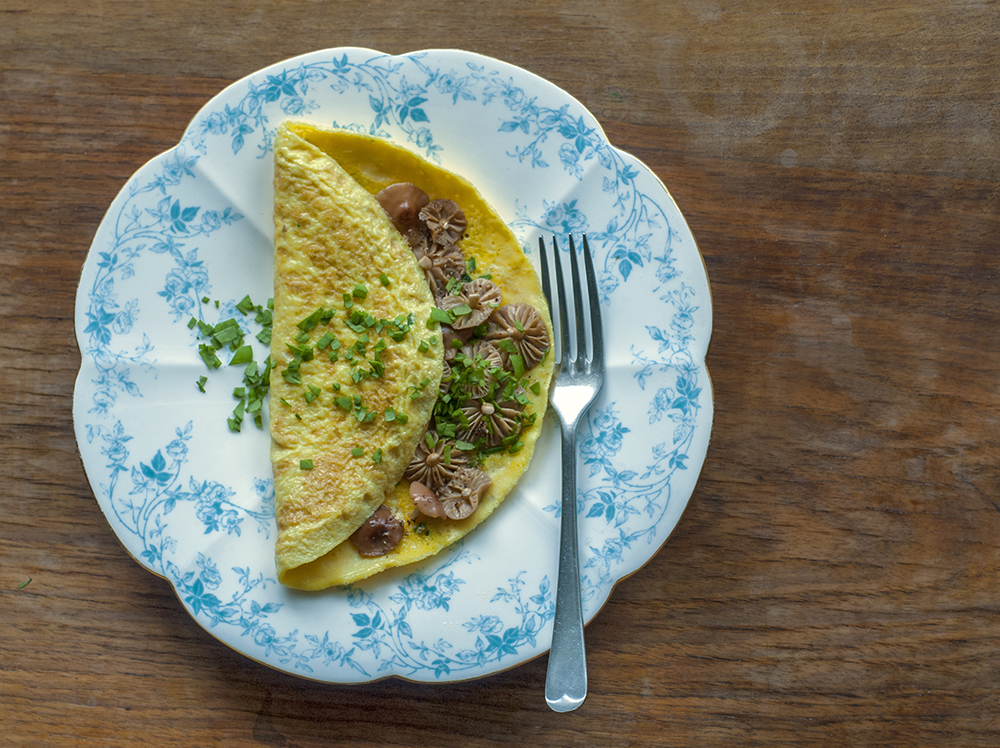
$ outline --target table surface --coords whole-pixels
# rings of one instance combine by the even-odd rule
[[[12,745],[532,746],[947,746],[1000,744],[1000,619],[996,594],[1000,549],[1000,476],[997,471],[1000,346],[1000,202],[1000,5],[993,1],[889,0],[617,2],[415,3],[328,2],[107,2],[69,6],[50,0],[0,2],[0,400],[0,611],[0,732]],[[395,54],[433,46],[465,48],[522,66],[568,90],[597,116],[612,143],[644,161],[667,184],[701,247],[713,289],[715,329],[708,357],[716,406],[713,440],[697,488],[673,536],[648,565],[620,585],[587,631],[591,695],[578,713],[554,715],[543,700],[546,656],[485,680],[449,685],[389,681],[350,687],[312,683],[260,666],[221,645],[186,614],[166,582],[144,571],[125,552],[102,517],[77,455],[70,403],[79,360],[72,317],[80,269],[102,215],[129,176],[145,161],[176,143],[190,118],[214,93],[254,70],[300,53],[335,46],[363,46]]]

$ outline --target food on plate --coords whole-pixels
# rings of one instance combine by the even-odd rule
[[[463,537],[493,513],[527,469],[542,424],[552,372],[551,321],[538,279],[509,229],[469,182],[389,142],[345,131],[323,130],[299,122],[282,125],[275,144],[276,289],[272,348],[275,359],[270,404],[279,535],[278,552],[279,578],[286,585],[310,591],[345,584],[434,555]],[[296,355],[296,345],[317,347],[328,331],[344,351],[354,351],[359,332],[343,328],[351,313],[344,306],[356,283],[369,295],[352,301],[369,310],[373,299],[408,289],[401,307],[378,307],[385,321],[413,313],[399,344],[383,348],[384,371],[354,383],[342,357]],[[296,343],[311,307],[323,310],[309,339]],[[361,419],[336,403],[352,403],[357,389],[367,410]],[[320,529],[323,543],[313,543],[299,526]],[[376,339],[369,333],[365,345],[370,352]],[[287,247],[296,247],[296,261],[291,263]],[[310,470],[298,467],[301,460],[312,460]],[[294,368],[290,381],[284,374],[290,361]],[[275,433],[275,413],[283,417]],[[324,480],[312,479],[319,467]]]

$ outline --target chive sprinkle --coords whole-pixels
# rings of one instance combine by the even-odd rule
[[[300,469],[305,470],[310,470],[314,468],[314,464],[312,459],[304,459],[300,461]]]
[[[352,448],[351,452],[352,456],[356,458],[364,455],[364,449],[359,447],[355,447],[357,448]]]

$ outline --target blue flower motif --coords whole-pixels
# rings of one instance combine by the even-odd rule
[[[298,96],[293,96],[284,100],[281,105],[281,109],[289,116],[296,116],[301,114],[306,108],[306,104],[303,98]]]
[[[220,212],[213,210],[207,210],[202,215],[202,227],[204,231],[208,232],[219,229],[222,225],[222,218]]]
[[[462,581],[455,578],[454,571],[437,575],[432,582],[427,575],[418,573],[407,576],[403,584],[399,587],[400,593],[390,599],[405,603],[407,607],[412,605],[424,610],[430,610],[441,608],[448,611],[450,598],[457,592]]]
[[[418,147],[423,148],[430,148],[433,143],[433,136],[431,130],[428,128],[424,127],[418,129],[415,134],[415,140]]]
[[[273,626],[269,624],[263,624],[257,628],[253,635],[254,642],[259,646],[269,650],[276,640],[277,633]]]
[[[222,582],[222,577],[215,564],[201,553],[198,554],[197,564],[200,569],[199,577],[206,589],[213,590],[218,588]]]

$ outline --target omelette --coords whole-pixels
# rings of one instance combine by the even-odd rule
[[[528,467],[542,424],[552,372],[551,320],[538,280],[510,230],[470,182],[384,140],[289,121],[279,128],[275,142],[275,280],[270,399],[271,458],[275,481],[276,565],[281,583],[308,591],[346,584],[432,556],[462,538],[492,514]]]

